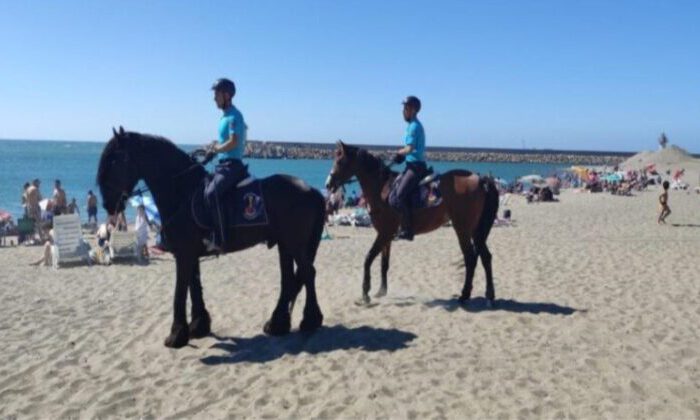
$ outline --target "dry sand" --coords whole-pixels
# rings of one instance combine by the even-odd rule
[[[335,239],[322,242],[317,261],[317,288],[326,326],[309,337],[296,332],[301,313],[302,298],[293,317],[295,332],[280,338],[266,337],[260,332],[276,301],[279,289],[277,253],[262,246],[202,263],[205,299],[213,318],[214,335],[175,351],[161,345],[170,326],[175,265],[168,255],[153,260],[149,266],[123,265],[53,269],[26,265],[40,255],[41,247],[0,247],[0,296],[0,332],[4,347],[0,357],[0,417],[39,418],[147,417],[324,418],[700,418],[700,195],[671,191],[669,226],[656,225],[657,190],[630,197],[564,192],[559,203],[527,204],[519,197],[510,202],[516,226],[494,228],[489,242],[493,256],[498,307],[485,309],[483,269],[476,272],[474,301],[464,309],[454,299],[464,281],[457,242],[451,228],[443,228],[412,243],[393,244],[388,296],[365,308],[352,303],[360,296],[363,258],[373,239],[373,231],[365,228],[330,228]],[[379,283],[379,260],[373,268],[373,291]]]

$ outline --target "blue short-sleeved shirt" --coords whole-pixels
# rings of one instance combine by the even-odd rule
[[[237,138],[237,144],[235,148],[221,154],[223,158],[228,158],[241,159],[245,150],[245,146],[247,138],[247,128],[242,114],[234,105],[225,110],[219,124],[219,143],[222,144],[229,140],[231,134],[236,134]]]
[[[413,119],[407,126],[406,134],[404,139],[405,145],[411,145],[413,148],[412,152],[406,155],[406,162],[424,162],[425,160],[424,154],[425,150],[425,134],[424,129],[421,123],[418,119]]]

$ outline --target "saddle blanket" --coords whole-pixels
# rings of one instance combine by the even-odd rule
[[[419,185],[410,195],[411,209],[417,209],[435,207],[442,203],[442,196],[439,188],[440,182],[440,174],[436,175],[430,175],[421,180]],[[391,186],[388,198],[388,203],[395,208],[399,208],[400,204],[398,198],[398,189],[403,174],[399,174],[394,181]]]

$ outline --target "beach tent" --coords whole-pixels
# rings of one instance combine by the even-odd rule
[[[140,205],[144,205],[148,219],[152,222],[154,222],[159,225],[162,225],[161,220],[159,213],[154,201],[151,196],[136,195],[130,199],[130,204],[135,208]]]

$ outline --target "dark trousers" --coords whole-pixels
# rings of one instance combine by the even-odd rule
[[[87,212],[88,210],[88,223],[92,220],[94,219],[94,222],[97,223],[97,212],[98,208],[96,207],[88,207]]]
[[[402,176],[401,181],[397,189],[397,200],[400,206],[399,208],[402,214],[402,228],[405,230],[412,231],[411,196],[420,182],[426,171],[426,166],[424,162],[411,162],[407,163]]]
[[[226,221],[226,211],[222,208],[224,195],[228,192],[248,174],[245,166],[239,159],[223,159],[216,165],[212,180],[210,181],[205,190],[205,198],[211,211],[214,235],[214,239],[217,244],[223,248],[227,238],[226,235],[227,226]]]

